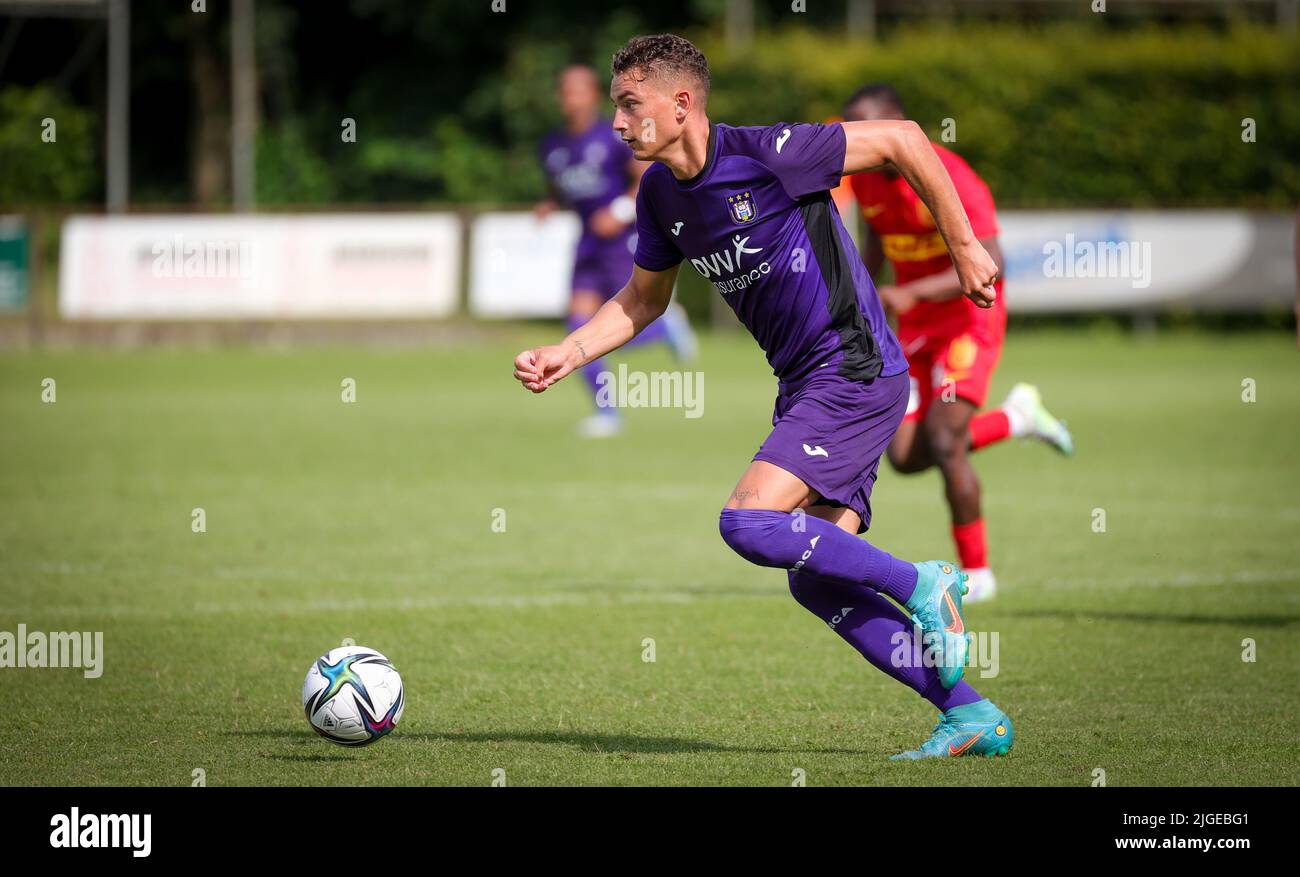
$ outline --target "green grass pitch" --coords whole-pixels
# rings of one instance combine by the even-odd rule
[[[1295,735],[1300,677],[1300,391],[1295,343],[1283,334],[1123,336],[1107,332],[1012,331],[993,389],[996,400],[1018,379],[1034,380],[1075,432],[1079,456],[1067,462],[1042,445],[1011,442],[978,454],[999,599],[968,610],[971,627],[999,634],[999,674],[972,682],[1016,720],[1017,746],[1009,758],[890,763],[886,755],[919,744],[937,719],[930,705],[874,669],[790,598],[783,573],[749,566],[718,538],[716,513],[769,427],[774,380],[748,337],[716,335],[704,344],[705,416],[693,421],[677,409],[633,410],[623,438],[583,443],[572,432],[588,405],[575,380],[533,398],[510,379],[512,355],[556,330],[515,326],[434,350],[349,349],[3,353],[0,361],[0,630],[104,631],[104,675],[86,680],[77,669],[0,669],[0,784],[188,785],[199,768],[209,784],[489,784],[500,767],[508,784],[786,785],[802,769],[808,784],[1089,784],[1100,767],[1108,784],[1300,784]],[[300,685],[311,660],[347,637],[385,652],[404,674],[408,705],[396,733],[355,751],[318,739],[300,715]],[[874,500],[873,542],[910,560],[952,556],[938,476],[898,476],[884,466]],[[667,354],[647,348],[624,358],[635,369],[671,368]],[[56,379],[57,402],[41,403],[42,379]],[[357,402],[341,402],[341,380],[355,378]],[[191,532],[191,509],[205,509],[207,532]],[[656,661],[642,660],[644,639],[654,639]],[[1105,510],[1105,533],[1094,532],[1094,509]],[[1255,641],[1255,661],[1242,660],[1245,639]],[[1241,399],[1248,377],[1257,401]]]

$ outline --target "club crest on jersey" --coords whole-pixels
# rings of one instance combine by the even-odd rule
[[[735,222],[743,224],[753,221],[756,217],[756,209],[752,195],[749,191],[737,194],[729,195],[727,199],[730,212]]]

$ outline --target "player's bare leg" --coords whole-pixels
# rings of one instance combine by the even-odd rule
[[[950,510],[952,534],[964,570],[969,577],[970,592],[967,596],[967,603],[991,599],[996,593],[996,582],[988,566],[986,537],[981,510],[981,486],[969,457],[970,422],[975,413],[975,405],[962,397],[949,401],[936,400],[925,414],[919,433],[919,442],[927,446],[931,457],[943,475],[946,497]]]
[[[849,508],[824,505],[811,505],[806,508],[806,514],[818,517],[831,523],[843,530],[853,535],[857,535],[861,522],[861,518],[856,512]]]
[[[937,400],[931,405],[924,418],[924,439],[930,455],[943,474],[947,499],[951,512],[952,522],[956,525],[970,523],[980,518],[980,485],[968,455],[969,423],[975,409],[971,402],[958,398],[948,402]]]
[[[887,455],[892,467],[901,474],[914,474],[924,471],[934,465],[934,459],[930,451],[929,443],[921,436],[919,420],[909,419],[903,421],[887,449]]]
[[[1049,414],[1032,394],[1037,390],[1028,384],[1017,384],[1004,406],[975,414],[969,418],[965,442],[968,452],[972,453],[1013,437],[1031,437],[1047,443],[1067,455],[1073,452],[1071,438],[1063,423]],[[888,449],[887,455],[892,467],[901,474],[917,474],[936,464],[929,443],[922,436],[921,421],[907,419],[900,427]]]
[[[724,507],[728,509],[753,509],[782,511],[788,513],[798,508],[805,508],[818,497],[816,492],[795,475],[766,461],[753,461],[740,479]]]
[[[1063,422],[1052,416],[1043,405],[1036,386],[1018,383],[1001,406],[977,413],[974,404],[960,398],[946,403],[939,399],[933,400],[921,419],[905,419],[886,450],[892,467],[902,474],[915,474],[938,464],[944,472],[945,486],[952,515],[952,531],[962,566],[970,578],[970,590],[965,602],[979,602],[994,597],[997,582],[987,564],[987,547],[980,507],[980,487],[968,455],[1012,437],[1031,437],[1047,443],[1066,455],[1072,453],[1072,439]]]

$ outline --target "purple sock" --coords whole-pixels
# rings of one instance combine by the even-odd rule
[[[609,370],[605,359],[602,358],[583,367],[579,370],[593,397],[594,401],[597,397],[597,392],[601,388],[597,378],[603,372]],[[602,409],[602,413],[618,414],[617,409]]]
[[[923,650],[916,646],[912,622],[893,604],[871,589],[843,585],[810,573],[806,569],[788,574],[791,593],[802,606],[825,622],[874,666],[915,691],[941,711],[980,700],[981,696],[964,679],[951,689],[943,689],[936,668],[924,666],[922,659]]]
[[[641,344],[662,341],[667,343],[668,339],[667,332],[662,319],[654,321],[628,343],[624,345],[624,349],[637,346]],[[602,358],[579,369],[594,399],[600,387],[596,377],[603,371],[610,370],[606,360]],[[567,331],[571,332],[585,324],[586,320],[580,319],[571,314],[566,319]],[[609,410],[602,413],[618,414],[618,410]]]
[[[583,367],[578,370],[589,389],[594,400],[600,387],[597,378],[600,373],[609,369],[606,359],[602,358]],[[570,314],[566,322],[569,333],[585,324],[585,320],[579,319]],[[618,414],[617,410],[611,410],[605,413]]]
[[[869,587],[905,604],[917,585],[917,571],[913,565],[898,559],[828,521],[807,514],[753,509],[723,509],[719,525],[723,539],[739,554],[755,564],[795,571],[806,571],[821,578],[860,589]]]

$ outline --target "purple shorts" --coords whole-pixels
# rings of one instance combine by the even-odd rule
[[[871,521],[870,495],[876,479],[879,461],[903,419],[909,399],[910,383],[907,371],[888,377],[878,377],[869,384],[842,377],[831,367],[814,372],[794,386],[781,385],[773,416],[774,428],[753,459],[771,463],[795,475],[823,497],[817,504],[851,508],[863,519],[858,532],[865,532]]]
[[[607,300],[617,294],[627,283],[633,273],[633,252],[624,240],[611,243],[603,243],[599,246],[580,247],[574,265],[571,286],[572,291],[594,291]]]

